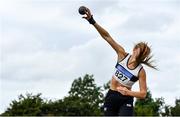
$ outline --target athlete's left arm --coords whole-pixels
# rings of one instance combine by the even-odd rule
[[[146,97],[147,91],[146,78],[146,74],[144,69],[141,69],[140,73],[139,74],[139,85],[140,91],[132,91],[130,90],[125,87],[118,87],[117,89],[121,94],[131,96],[138,98],[143,99]]]
[[[141,69],[140,73],[139,74],[139,87],[140,91],[132,91],[128,90],[127,93],[127,95],[139,98],[144,99],[146,97],[147,91],[146,77],[146,73],[144,69]]]

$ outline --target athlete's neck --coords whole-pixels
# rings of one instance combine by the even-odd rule
[[[136,62],[136,57],[132,55],[132,57],[131,55],[128,62],[128,66],[130,69],[134,69],[138,64],[137,60]]]

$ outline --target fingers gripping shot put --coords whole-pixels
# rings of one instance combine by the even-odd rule
[[[85,16],[82,17],[84,18],[91,24],[92,24],[101,36],[115,51],[117,55],[117,59],[116,64],[114,68],[114,74],[113,74],[111,79],[110,88],[105,98],[104,107],[104,115],[107,116],[114,116],[112,115],[119,116],[132,116],[133,114],[133,103],[134,97],[143,99],[146,97],[147,89],[146,78],[146,74],[145,70],[142,65],[143,64],[155,69],[157,68],[151,63],[152,56],[151,55],[151,49],[148,45],[148,44],[144,42],[140,42],[136,44],[132,50],[132,54],[126,52],[124,48],[113,39],[110,34],[95,21],[91,12],[87,7],[83,6],[82,5],[79,9],[79,13]],[[139,83],[139,91],[135,91],[131,90],[133,85],[138,81]]]

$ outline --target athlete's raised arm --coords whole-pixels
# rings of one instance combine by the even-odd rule
[[[106,40],[116,52],[118,56],[118,59],[121,59],[125,57],[127,53],[125,52],[124,48],[117,43],[105,29],[100,26],[97,22],[94,21],[96,20],[94,20],[90,10],[87,8],[86,9],[85,15],[87,16],[82,17],[88,20],[90,24],[92,24],[96,29],[102,37],[102,38]]]

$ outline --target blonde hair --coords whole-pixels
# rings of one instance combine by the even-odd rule
[[[147,66],[157,70],[157,67],[151,63],[155,61],[151,60],[153,56],[152,54],[151,56],[151,48],[149,47],[147,42],[140,42],[136,44],[135,43],[134,49],[139,48],[140,48],[140,53],[136,60],[138,63],[139,65],[141,63],[147,65]]]

